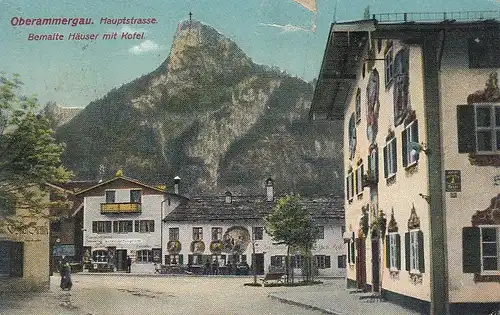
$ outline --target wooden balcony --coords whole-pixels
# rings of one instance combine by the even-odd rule
[[[114,213],[141,213],[141,203],[102,203],[101,206],[101,214]]]

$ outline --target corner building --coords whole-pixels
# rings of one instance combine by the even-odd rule
[[[414,309],[424,314],[487,314],[499,307],[500,297],[500,92],[498,86],[500,39],[498,12],[455,13],[422,15],[396,14],[373,15],[373,19],[333,24],[330,31],[310,113],[312,119],[341,120],[344,126],[344,157],[346,225],[347,283],[349,287],[379,293],[388,300]]]

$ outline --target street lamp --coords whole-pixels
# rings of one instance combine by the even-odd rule
[[[161,265],[162,265],[166,264],[164,263],[163,240],[163,228],[164,228],[163,224],[164,220],[163,215],[164,211],[164,204],[165,202],[169,202],[170,204],[170,198],[168,197],[161,202],[161,209],[160,228],[160,237],[161,255]]]

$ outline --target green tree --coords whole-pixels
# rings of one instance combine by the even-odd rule
[[[61,165],[60,156],[65,146],[55,142],[49,120],[36,112],[40,108],[35,97],[25,97],[20,94],[22,83],[18,75],[14,74],[10,79],[2,74],[0,78],[0,232],[9,226],[9,228],[22,229],[31,223],[33,225],[38,218],[48,217],[46,210],[50,207],[55,210],[63,211],[69,208],[69,204],[63,200],[58,202],[49,202],[46,197],[50,187],[46,184],[67,181],[72,174]]]
[[[283,244],[287,245],[287,249],[286,270],[288,278],[293,282],[293,269],[290,278],[290,248],[298,248],[306,253],[307,261],[307,266],[311,266],[311,257],[310,253],[319,235],[319,230],[306,208],[301,204],[299,196],[292,195],[288,195],[279,199],[272,213],[265,217],[265,227],[266,231],[272,238],[275,244]],[[312,268],[304,268],[306,275],[306,280],[310,279],[312,272]]]

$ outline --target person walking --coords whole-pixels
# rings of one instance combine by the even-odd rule
[[[60,269],[60,273],[61,277],[60,286],[62,290],[71,290],[72,286],[71,275],[71,267],[69,263],[66,259],[63,259],[61,263]]]
[[[127,267],[127,273],[131,273],[131,265],[132,261],[130,257],[131,256],[127,256],[127,261],[126,259]]]

